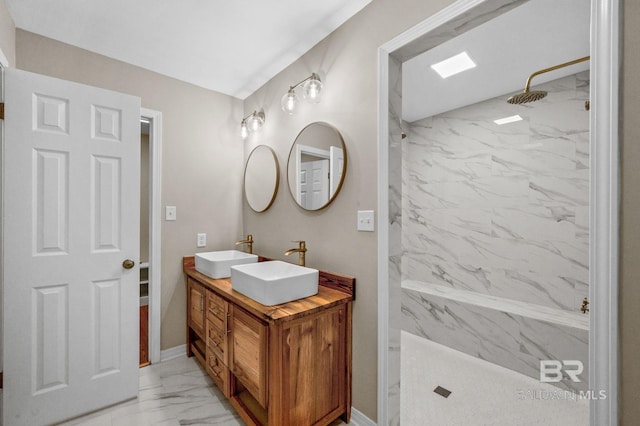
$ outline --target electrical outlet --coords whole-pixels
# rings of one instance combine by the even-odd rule
[[[198,233],[197,236],[197,247],[205,247],[206,245],[206,233]]]
[[[373,232],[375,228],[374,227],[374,210],[369,210],[367,211],[358,211],[357,216],[357,230],[362,231]]]
[[[177,215],[176,206],[166,206],[165,209],[165,220],[168,221],[175,221]]]

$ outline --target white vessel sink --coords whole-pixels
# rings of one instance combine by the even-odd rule
[[[240,265],[244,264],[257,263],[258,259],[258,255],[250,254],[235,250],[229,250],[225,251],[218,251],[199,253],[195,254],[195,270],[214,279],[231,277],[230,267],[234,265]]]
[[[260,262],[260,263],[232,266],[231,271],[231,284],[233,289],[245,295],[266,306],[272,306],[318,294],[318,271],[314,269],[279,261]]]

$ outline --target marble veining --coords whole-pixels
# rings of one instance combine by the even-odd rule
[[[193,359],[183,356],[140,369],[140,385],[138,398],[105,409],[67,422],[62,425],[110,426],[121,425],[149,426],[210,425],[240,425],[244,424],[226,399],[210,379],[203,368]]]
[[[400,382],[401,373],[400,368],[401,298],[401,291],[400,286],[394,284],[400,282],[402,271],[402,232],[403,220],[402,197],[402,184],[404,170],[402,166],[402,147],[403,143],[402,134],[403,130],[409,126],[401,120],[402,96],[402,81],[401,62],[393,57],[389,57],[389,149],[388,153],[389,181],[389,243],[388,310],[389,316],[387,350],[387,409],[388,425],[396,426],[400,424],[400,399],[401,395]]]
[[[540,306],[538,311],[524,303],[517,305],[508,300],[468,292],[415,282],[403,282],[402,307],[402,330],[536,379],[540,379],[540,360],[580,360],[584,367],[580,382],[573,382],[568,376],[554,386],[573,391],[588,390],[588,321],[577,314]]]
[[[588,295],[589,277],[589,116],[583,105],[589,94],[589,73],[583,72],[533,88],[548,91],[550,95],[534,104],[508,105],[503,96],[404,125],[408,135],[400,149],[402,161],[401,188],[397,187],[397,172],[393,174],[394,207],[400,203],[402,210],[400,224],[402,253],[399,261],[395,252],[390,260],[400,273],[394,267],[390,279],[394,286],[401,286],[401,314],[402,330],[539,380],[540,360],[581,360],[585,368],[582,382],[573,382],[566,376],[557,386],[572,391],[587,390],[589,317],[578,312],[583,298]],[[521,121],[500,126],[492,121],[516,114],[522,116]]]
[[[541,321],[550,322],[557,325],[576,328],[581,330],[588,331],[589,327],[589,317],[575,312],[547,307],[540,305],[535,305],[510,299],[450,288],[433,284],[410,280],[402,281],[402,288],[408,290],[419,292],[425,295],[431,295],[452,300],[458,302],[469,304],[493,310],[504,312],[511,315],[517,315]]]
[[[589,213],[589,116],[583,105],[589,94],[589,72],[582,72],[534,87],[549,92],[547,97],[535,103],[520,105],[507,104],[503,96],[410,123],[407,137],[402,146],[402,280],[418,280],[554,308],[578,311],[583,298],[588,295]],[[493,120],[519,113],[523,121],[498,126]]]

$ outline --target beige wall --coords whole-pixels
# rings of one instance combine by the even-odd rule
[[[15,66],[15,37],[16,29],[12,18],[10,14],[5,0],[0,0],[0,48],[8,61],[10,66]]]
[[[284,251],[295,246],[290,240],[305,240],[307,244],[307,265],[353,276],[357,278],[357,299],[354,305],[353,406],[371,419],[376,419],[377,325],[377,233],[356,231],[356,210],[377,210],[377,53],[379,46],[451,3],[451,0],[426,1],[418,0],[374,0],[371,4],[247,99],[244,104],[245,113],[265,108],[266,122],[261,132],[249,137],[245,143],[245,156],[258,144],[267,144],[276,151],[281,165],[281,181],[280,190],[273,206],[265,213],[254,213],[245,205],[244,211],[245,231],[254,235],[254,251],[269,257],[296,261],[283,256]],[[288,190],[286,168],[289,150],[298,132],[312,121],[325,121],[337,127],[342,133],[347,149],[348,164],[344,185],[336,200],[327,208],[319,212],[307,212],[298,208]],[[301,102],[298,115],[289,116],[280,110],[280,99],[289,86],[309,76],[312,72],[319,72],[324,84],[322,103],[313,105]]]
[[[124,63],[18,29],[16,36],[17,68],[139,96],[143,106],[163,113],[162,205],[177,205],[177,222],[162,221],[162,334],[161,345],[163,350],[185,343],[186,317],[186,294],[181,262],[184,255],[191,255],[196,251],[228,249],[242,233],[242,196],[243,146],[237,133],[242,111],[242,102],[234,98],[201,88]],[[197,232],[206,232],[208,245],[205,249],[196,249],[196,236]]]
[[[640,191],[637,187],[640,183],[640,127],[637,122],[640,115],[640,85],[637,80],[640,69],[640,3],[636,0],[623,0],[624,21],[623,34],[622,97],[621,159],[622,167],[621,233],[620,242],[621,259],[620,278],[620,302],[621,352],[620,356],[621,406],[621,426],[637,425],[640,417],[640,365],[639,361],[640,347],[640,264],[639,260],[640,250]]]

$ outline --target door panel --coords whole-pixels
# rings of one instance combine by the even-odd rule
[[[106,280],[93,283],[92,289],[93,297],[93,309],[92,324],[94,341],[92,345],[94,350],[93,378],[106,374],[117,373],[120,366],[119,357],[120,347],[120,318],[118,314],[121,285],[121,280]]]
[[[35,370],[33,376],[33,394],[40,394],[52,391],[68,385],[68,367],[69,363],[67,343],[68,337],[68,285],[61,285],[42,288],[34,288],[32,294],[32,309],[35,343],[34,351],[36,356]]]
[[[35,196],[35,206],[37,218],[34,222],[35,250],[36,255],[66,254],[68,241],[68,184],[68,153],[64,152],[48,151],[36,149],[34,153],[34,161],[33,168],[35,176],[33,183],[33,192]]]
[[[329,201],[329,159],[324,159],[310,162],[312,180],[311,178],[311,191],[312,193],[310,209],[314,210],[323,206]]]
[[[120,242],[121,228],[120,224],[121,214],[119,202],[121,198],[120,169],[120,159],[97,156],[91,156],[91,208],[93,220],[91,226],[92,232],[93,252],[116,250],[120,249]]]
[[[2,262],[4,345],[3,421],[8,425],[54,423],[134,397],[138,390],[138,266],[125,270],[121,263],[126,259],[139,260],[139,234],[140,100],[134,97],[9,68],[5,76],[5,142],[2,169],[3,191],[3,258]]]

